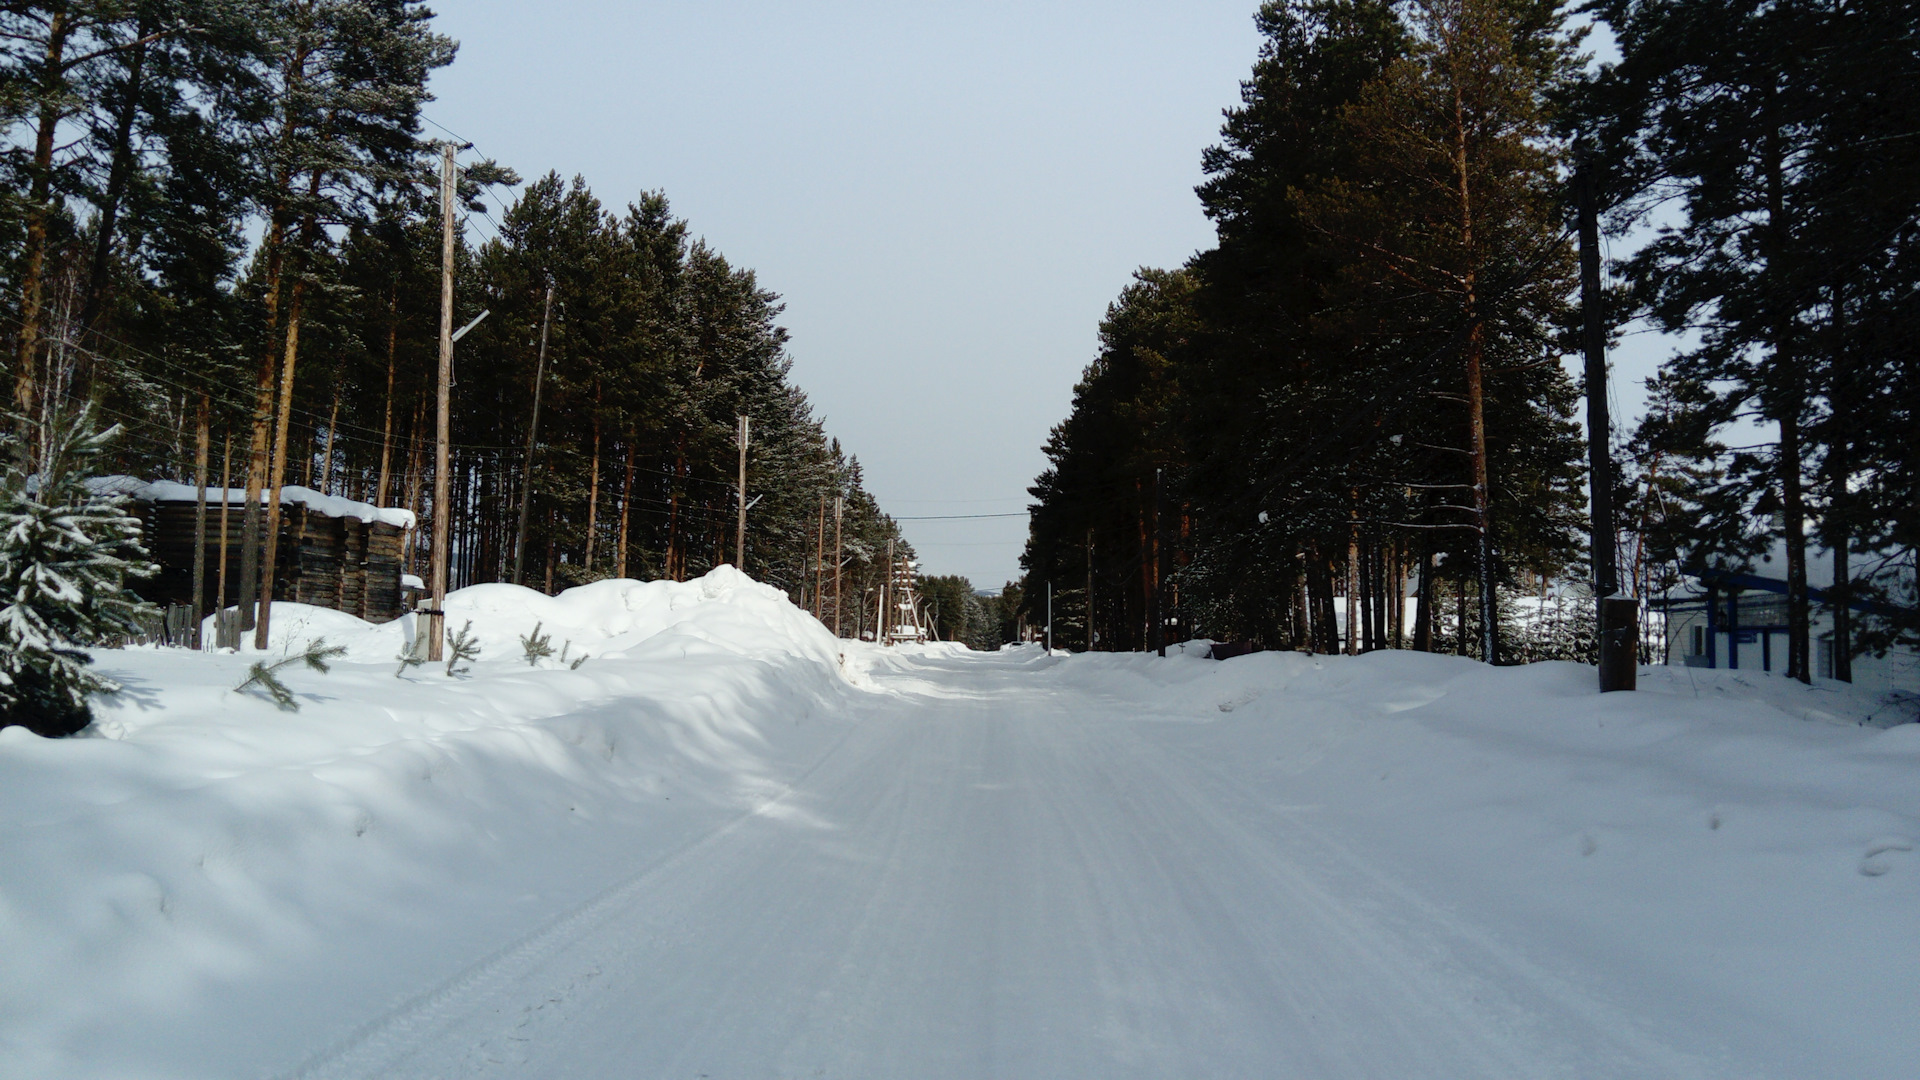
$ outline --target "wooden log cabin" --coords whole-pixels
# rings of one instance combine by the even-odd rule
[[[282,487],[282,521],[275,568],[275,599],[333,608],[376,623],[390,621],[403,613],[402,568],[405,541],[415,516],[408,510],[377,507],[297,486]],[[94,492],[130,496],[129,510],[142,521],[146,548],[161,570],[156,577],[132,583],[135,593],[156,604],[191,604],[197,489],[191,485],[165,481],[148,483],[131,477],[105,477],[88,482]],[[222,556],[227,564],[226,604],[231,605],[238,599],[245,489],[228,491],[226,549],[220,550],[222,503],[218,487],[208,490],[204,584],[199,610],[214,611]]]

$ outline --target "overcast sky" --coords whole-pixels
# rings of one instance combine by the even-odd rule
[[[647,189],[663,189],[691,228],[785,299],[795,376],[836,438],[864,464],[867,487],[896,518],[1020,513],[1049,428],[1066,415],[1073,383],[1094,354],[1098,320],[1137,266],[1176,266],[1213,239],[1194,194],[1200,160],[1258,53],[1252,0],[1025,0],[1019,3],[626,3],[585,0],[442,0],[437,27],[462,43],[456,63],[436,76],[427,115],[525,176],[582,174],[603,202],[617,209]],[[962,573],[984,588],[1017,576],[1025,517],[902,522],[928,573]]]

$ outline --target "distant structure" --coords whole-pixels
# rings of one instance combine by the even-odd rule
[[[416,522],[411,510],[375,506],[297,486],[281,488],[283,513],[275,576],[275,598],[340,610],[375,623],[390,621],[404,613],[402,566],[405,538]],[[87,481],[94,493],[126,495],[133,501],[129,509],[142,522],[146,547],[161,569],[157,577],[134,583],[136,593],[156,604],[191,604],[198,489],[192,485],[168,481],[146,482],[130,476],[111,476]],[[246,490],[230,488],[225,494],[226,546],[221,548],[222,491],[208,489],[204,582],[199,611],[215,611],[222,558],[226,564],[226,605],[237,601]]]
[[[1698,668],[1748,669],[1769,672],[1785,665],[1788,626],[1787,581],[1755,573],[1710,569],[1692,572],[1681,586],[1652,602],[1665,617],[1664,657],[1659,656],[1660,639],[1655,636],[1656,656],[1666,663]],[[1841,680],[1868,692],[1920,693],[1920,654],[1898,646],[1846,657],[1844,666],[1836,652],[1836,615],[1841,603],[1830,588],[1812,584],[1808,589],[1813,656],[1809,671],[1815,680]],[[1857,617],[1862,614],[1910,618],[1913,612],[1897,605],[1854,597],[1844,605]],[[1818,571],[1830,568],[1824,559],[1811,559]]]
[[[921,601],[917,594],[913,564],[906,557],[896,557],[893,561],[888,590],[890,608],[885,637],[886,644],[923,643],[929,639],[929,630]]]

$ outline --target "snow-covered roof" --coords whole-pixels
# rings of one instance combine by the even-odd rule
[[[402,508],[380,507],[338,496],[331,496],[302,486],[288,485],[281,488],[281,503],[300,505],[313,512],[329,517],[344,517],[409,529],[416,527],[416,518],[412,511]],[[94,494],[127,496],[145,502],[197,502],[199,489],[193,485],[170,481],[144,481],[132,476],[116,475],[87,479],[86,485]],[[226,504],[245,504],[247,494],[245,488],[231,488],[226,491]],[[209,487],[207,494],[208,502],[216,504],[221,501],[221,489]],[[267,490],[261,492],[262,501],[266,502]]]

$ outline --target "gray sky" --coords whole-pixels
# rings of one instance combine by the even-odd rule
[[[662,188],[695,231],[784,297],[796,377],[841,443],[864,464],[867,486],[895,517],[1022,512],[1049,428],[1067,414],[1073,383],[1094,354],[1098,320],[1137,266],[1175,266],[1213,239],[1193,192],[1200,160],[1258,53],[1253,0],[1033,0],[964,4],[711,2],[692,4],[618,3],[601,0],[442,0],[437,27],[462,42],[458,60],[435,78],[427,115],[526,176],[583,174],[601,201],[617,209],[646,189]],[[985,588],[1016,576],[1025,517],[902,522],[929,573],[963,573]],[[1615,406],[1638,413],[1638,382],[1664,347],[1641,337],[1619,361]]]

